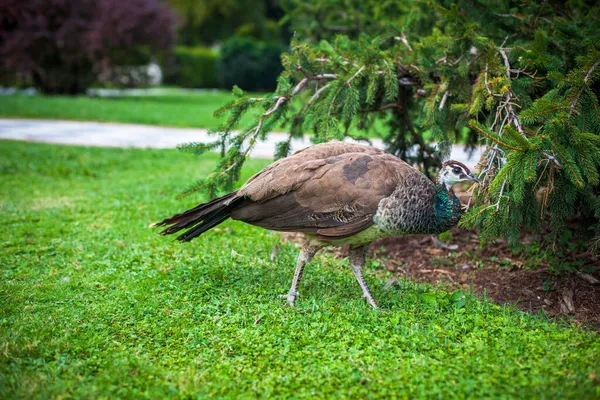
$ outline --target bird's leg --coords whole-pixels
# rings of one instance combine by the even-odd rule
[[[321,247],[313,245],[307,242],[303,246],[298,256],[297,260],[295,273],[292,282],[290,290],[287,294],[280,296],[287,299],[287,301],[290,306],[294,306],[297,297],[299,296],[298,289],[303,273],[305,265],[311,260],[316,253]]]
[[[363,275],[363,271],[366,261],[366,252],[369,245],[365,245],[354,249],[350,248],[349,257],[351,264],[351,268],[357,280],[363,291],[364,296],[368,302],[373,308],[377,308],[377,305],[372,295],[371,294]]]

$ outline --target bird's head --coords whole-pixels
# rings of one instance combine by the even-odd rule
[[[440,172],[438,176],[438,183],[443,186],[448,190],[455,184],[465,181],[474,181],[478,183],[480,182],[478,178],[463,164],[457,161],[450,160],[442,164]]]

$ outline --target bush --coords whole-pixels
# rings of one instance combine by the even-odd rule
[[[280,56],[287,49],[283,44],[263,42],[249,37],[233,36],[222,45],[221,56],[218,62],[217,73],[221,87],[230,88],[235,85],[250,91],[263,91],[274,90],[277,85],[277,78],[283,70],[281,63]]]
[[[137,88],[161,85],[163,81],[163,73],[161,68],[156,62],[152,62],[147,65],[126,65],[116,66],[104,72],[98,76],[98,83],[103,86],[107,87],[130,88]]]
[[[201,47],[191,47],[177,46],[175,53],[175,65],[172,72],[168,77],[166,83],[189,88],[214,88],[218,87],[218,82],[216,73],[217,69],[218,52],[212,49]]]
[[[129,64],[131,59],[140,59],[136,55],[147,55],[140,62],[145,63],[153,53],[170,49],[175,38],[175,16],[167,5],[159,0],[132,0],[125,2],[117,0],[3,0],[0,4],[0,70],[9,73],[21,72],[29,75],[34,85],[44,93],[79,94],[94,82],[99,72],[122,62]]]

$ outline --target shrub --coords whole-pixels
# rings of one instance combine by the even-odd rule
[[[221,54],[218,62],[217,73],[221,87],[230,88],[235,85],[249,91],[260,91],[275,90],[278,76],[283,70],[280,59],[281,54],[286,49],[284,45],[278,43],[262,42],[253,38],[240,36],[233,36],[222,45]]]
[[[175,65],[168,77],[166,82],[172,84],[183,87],[194,88],[214,88],[218,87],[218,82],[216,73],[217,69],[218,52],[212,49],[203,47],[191,47],[177,46],[175,53]]]
[[[1,0],[0,5],[0,69],[9,73],[20,72],[29,74],[34,85],[45,93],[77,94],[82,92],[95,81],[98,73],[120,62],[130,63],[133,58],[143,63],[148,61],[148,56],[159,51],[168,50],[174,41],[175,16],[167,5],[159,0],[132,0],[125,2],[117,0]]]

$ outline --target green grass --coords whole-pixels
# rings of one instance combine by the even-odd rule
[[[227,116],[213,117],[214,112],[235,98],[229,91],[206,91],[190,92],[172,88],[165,90],[163,94],[143,96],[126,96],[117,98],[78,96],[28,96],[20,95],[0,96],[0,118],[15,118],[48,119],[126,123],[178,127],[216,129],[225,122]],[[379,137],[389,130],[384,121],[378,120],[366,135],[370,137]],[[241,120],[240,128],[251,127],[257,120],[257,110],[244,114]],[[299,98],[293,102],[298,107],[305,99]],[[350,128],[353,134],[363,134],[356,128]],[[287,127],[279,127],[277,131],[287,132]],[[261,94],[249,94],[253,96],[261,96]],[[427,132],[426,137],[430,136]]]
[[[161,95],[143,96],[128,96],[116,98],[105,98],[81,96],[74,97],[66,96],[26,96],[20,95],[0,96],[0,117],[15,118],[57,119],[87,121],[129,123],[178,127],[217,128],[224,120],[213,117],[214,111],[234,98],[230,92],[220,91],[185,92],[173,90]],[[248,116],[243,119],[241,123],[251,123],[252,119]]]
[[[269,260],[272,246],[280,241],[277,235],[236,222],[227,222],[189,244],[181,244],[148,228],[148,224],[197,203],[202,198],[173,199],[193,179],[212,170],[215,157],[200,158],[170,150],[148,150],[83,148],[0,141],[1,282],[0,287],[0,398],[161,398],[252,397],[455,398],[599,398],[600,337],[573,326],[553,322],[462,293],[403,281],[401,289],[384,290],[385,274],[370,264],[366,276],[382,309],[373,311],[360,297],[360,290],[344,261],[322,254],[308,268],[295,309],[286,308],[278,295],[288,290],[297,249],[286,242],[273,262]],[[265,163],[252,160],[245,171],[245,177]]]

